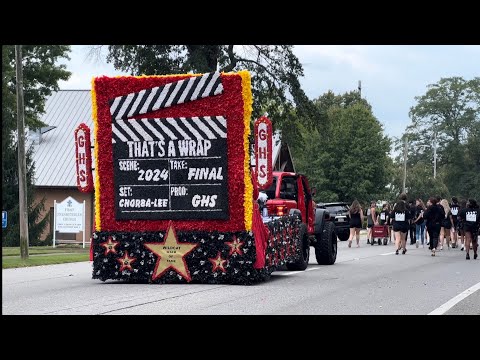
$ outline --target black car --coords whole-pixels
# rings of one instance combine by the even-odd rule
[[[317,208],[325,209],[329,212],[332,219],[335,225],[335,230],[339,239],[342,241],[348,240],[350,233],[348,212],[349,208],[349,204],[342,202],[333,202],[329,203],[318,203]]]

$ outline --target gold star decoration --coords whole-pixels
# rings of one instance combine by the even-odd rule
[[[218,269],[225,273],[226,271],[225,267],[224,269],[224,264],[228,261],[224,259],[221,256],[220,252],[219,251],[216,258],[209,258],[209,261],[212,263],[213,267],[212,272],[214,272]]]
[[[233,240],[230,242],[226,242],[226,244],[230,247],[229,256],[233,254],[235,254],[242,255],[243,253],[242,249],[241,251],[241,246],[244,245],[244,242],[237,239],[235,235],[233,235]]]
[[[113,240],[111,236],[108,236],[108,241],[100,244],[101,246],[105,247],[105,257],[108,253],[112,252],[113,253],[117,253],[116,246],[120,243],[118,242]]]
[[[123,257],[122,258],[118,258],[117,260],[121,265],[119,272],[121,272],[126,269],[130,270],[131,271],[133,270],[131,264],[136,261],[136,258],[128,256],[128,251],[125,251],[125,253]]]
[[[173,268],[175,271],[189,282],[192,280],[184,257],[198,246],[198,244],[179,242],[171,220],[170,220],[166,235],[165,241],[161,243],[146,243],[143,245],[158,257],[154,271],[152,275],[152,281],[162,276],[168,269]]]

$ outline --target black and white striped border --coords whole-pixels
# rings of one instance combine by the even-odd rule
[[[172,140],[206,140],[223,139],[227,137],[227,122],[225,117],[221,116],[204,116],[206,117],[152,118],[148,118],[123,120],[119,120],[112,123],[112,142],[143,141]]]
[[[124,120],[131,117],[148,113],[164,108],[194,100],[220,94],[223,92],[223,86],[219,72],[212,72],[201,76],[197,76],[170,83],[162,86],[146,89],[110,100],[110,113],[113,120]]]

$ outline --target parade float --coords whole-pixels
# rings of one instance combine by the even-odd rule
[[[143,283],[211,283],[250,284],[267,279],[274,270],[287,263],[294,263],[301,255],[302,241],[300,232],[301,218],[296,214],[279,217],[262,218],[257,201],[259,188],[268,185],[271,180],[271,166],[266,166],[267,172],[251,171],[251,146],[249,142],[252,106],[250,74],[246,70],[235,73],[219,73],[149,76],[97,77],[92,80],[92,97],[94,122],[95,226],[92,237],[93,279],[104,281],[111,279]],[[260,152],[262,158],[270,159],[272,133],[263,133]],[[271,132],[271,127],[260,125],[260,129]],[[268,181],[258,181],[263,175]]]

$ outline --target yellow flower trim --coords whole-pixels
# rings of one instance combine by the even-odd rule
[[[95,198],[95,231],[101,231],[100,212],[100,182],[98,172],[99,167],[98,160],[98,151],[97,134],[98,130],[97,107],[96,95],[95,84],[95,78],[92,78],[92,88],[91,92],[92,100],[92,113],[94,125],[94,145],[95,167],[96,172],[95,181],[95,188],[94,192]]]
[[[245,228],[248,232],[252,229],[253,209],[253,187],[251,178],[250,161],[250,150],[249,143],[250,127],[253,98],[252,100],[251,83],[251,75],[247,70],[243,70],[237,73],[242,77],[242,94],[244,106],[244,150],[245,154],[244,163],[244,180],[245,184],[244,203]]]
[[[251,181],[250,164],[250,155],[249,144],[250,126],[253,100],[251,90],[251,75],[247,70],[243,70],[236,73],[221,73],[228,76],[231,75],[239,75],[242,80],[242,95],[244,106],[244,141],[243,141],[245,157],[244,158],[244,181],[245,185],[244,200],[244,218],[245,230],[249,232],[252,228],[253,210],[253,186]],[[98,169],[98,153],[97,134],[98,128],[97,107],[95,85],[95,77],[92,80],[92,112],[94,124],[94,141],[95,169]],[[101,231],[100,204],[100,182],[97,170],[97,176],[95,176],[95,231]],[[127,77],[132,78],[155,77],[162,78],[167,76],[171,77],[190,76],[201,76],[204,74],[196,74],[189,73],[185,74],[159,75],[122,76],[124,75],[114,76],[117,78]]]

